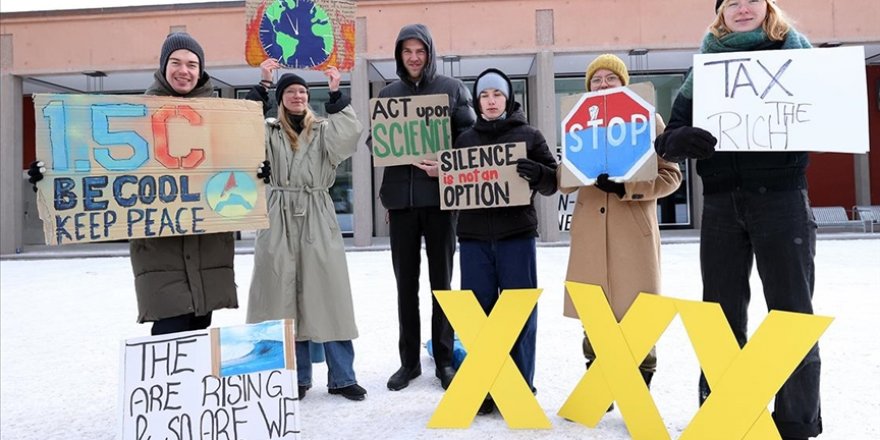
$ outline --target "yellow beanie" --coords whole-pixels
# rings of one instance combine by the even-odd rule
[[[602,54],[592,61],[587,68],[585,79],[585,86],[587,91],[591,91],[590,85],[590,81],[595,72],[600,69],[607,69],[616,74],[622,80],[622,85],[626,86],[629,82],[629,75],[625,63],[618,57],[612,54]]]

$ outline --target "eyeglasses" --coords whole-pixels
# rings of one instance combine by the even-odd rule
[[[745,7],[751,9],[757,8],[762,4],[766,2],[766,0],[735,0],[728,3],[725,7],[725,9],[737,9],[741,7]]]
[[[611,74],[603,77],[597,76],[593,76],[590,80],[590,86],[602,86],[603,82],[609,85],[620,82],[620,78],[615,74]]]

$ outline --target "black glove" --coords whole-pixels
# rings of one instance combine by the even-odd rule
[[[268,160],[264,160],[258,169],[257,178],[263,180],[267,185],[270,181],[271,171],[270,163]]]
[[[616,194],[621,198],[625,197],[626,192],[624,183],[620,183],[609,180],[609,176],[607,173],[603,173],[598,175],[594,185],[599,189],[607,193],[612,193]]]
[[[36,183],[40,181],[44,178],[43,174],[46,170],[42,161],[37,160],[31,163],[27,173],[29,177],[28,182],[32,184],[33,191],[36,192],[37,188]]]
[[[706,159],[712,156],[717,140],[712,134],[705,130],[697,127],[684,126],[675,129],[666,131],[656,138],[655,143],[655,150],[659,156],[666,160],[674,162],[679,162],[685,159]]]
[[[526,180],[531,184],[537,184],[541,179],[543,175],[545,166],[533,160],[526,158],[519,158],[516,163],[516,170],[519,176]]]

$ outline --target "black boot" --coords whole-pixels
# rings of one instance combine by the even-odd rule
[[[398,369],[389,379],[387,383],[388,388],[393,391],[398,391],[408,386],[409,382],[421,374],[421,368],[419,364],[417,366],[410,368],[403,366]]]
[[[487,396],[482,404],[478,410],[478,415],[486,415],[490,414],[494,412],[496,407],[494,401],[491,397]]]
[[[305,397],[306,393],[311,387],[311,385],[298,385],[298,397],[301,402]]]
[[[655,373],[651,371],[641,370],[640,371],[640,372],[648,389],[650,390],[650,386],[653,374]]]
[[[329,389],[329,394],[340,395],[347,399],[355,401],[361,401],[365,399],[366,394],[366,390],[357,384],[353,384],[342,388]]]

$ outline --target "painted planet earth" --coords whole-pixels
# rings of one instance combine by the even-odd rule
[[[277,0],[266,8],[261,21],[259,34],[261,43],[267,55],[285,66],[296,68],[307,68],[319,65],[328,59],[334,48],[334,35],[330,18],[324,9],[308,0]]]

